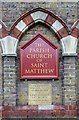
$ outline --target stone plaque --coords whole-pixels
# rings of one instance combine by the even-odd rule
[[[29,86],[28,91],[28,104],[31,105],[38,105],[45,104],[43,105],[48,104],[52,104],[52,85],[48,83],[49,84],[29,84],[28,88]]]

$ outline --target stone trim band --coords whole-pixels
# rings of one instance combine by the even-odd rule
[[[69,29],[65,23],[64,23],[62,19],[61,19],[57,16],[55,15],[51,12],[45,9],[41,8],[37,8],[35,9],[34,9],[24,14],[14,23],[10,29],[11,30],[7,30],[7,28],[1,21],[0,24],[0,31],[2,34],[0,35],[2,48],[3,54],[4,55],[9,56],[9,55],[11,56],[16,55],[17,44],[20,39],[20,38],[25,31],[34,24],[38,22],[44,23],[46,25],[55,32],[55,33],[58,37],[61,42],[62,51],[62,55],[65,56],[74,56],[78,54],[76,52],[78,40],[79,34],[79,20],[78,20],[74,23],[71,32]]]

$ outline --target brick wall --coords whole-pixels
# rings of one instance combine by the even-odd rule
[[[3,76],[4,82],[3,84],[4,88],[3,89],[4,93],[4,97],[3,100],[4,98],[3,102],[4,106],[15,106],[16,104],[16,81],[15,76],[16,78],[15,71],[16,67],[15,66],[15,58],[13,57],[4,57],[3,60],[4,62],[3,63],[4,69],[3,67],[4,74],[4,78]]]
[[[47,2],[47,3],[45,2],[41,3],[43,2],[38,2],[34,3],[33,1],[33,3],[29,2],[31,3],[23,2],[15,2],[17,3],[13,2],[12,3],[10,2],[4,2],[2,5],[2,14],[3,12],[2,17],[3,21],[8,27],[9,28],[10,28],[14,21],[24,13],[32,9],[37,7],[41,7],[47,9],[51,11],[55,14],[57,15],[65,21],[65,22],[69,27],[70,29],[76,19],[78,18],[78,5],[75,1],[74,3],[72,2],[67,2],[69,3],[65,2]]]
[[[18,65],[19,61],[19,48],[24,45],[27,41],[34,37],[36,33],[37,34],[39,32],[40,32],[45,36],[54,44],[59,47],[60,51],[60,56],[61,56],[61,48],[59,43],[58,40],[55,35],[53,35],[51,31],[46,27],[45,26],[44,24],[37,24],[35,25],[26,32],[25,33],[22,37],[21,41],[19,43],[18,48],[18,52],[17,50],[18,54],[18,57],[16,59],[16,63],[18,71],[17,72],[18,75],[16,76],[18,77],[20,72],[20,68],[19,70],[20,65]],[[62,71],[61,73],[62,69],[62,61],[61,59],[63,58],[60,57],[60,61],[61,61],[59,64],[60,68],[60,80],[58,81],[51,81],[52,87],[53,87],[52,94],[52,103],[55,104],[62,104],[62,98],[61,100],[62,92],[62,78],[61,80],[62,76]],[[17,78],[18,91],[17,96],[18,94],[18,98],[20,102],[19,106],[20,105],[27,104],[27,81],[21,82],[23,81],[19,81],[20,78]],[[44,82],[42,81],[37,81],[42,83]],[[22,102],[25,101],[25,103]],[[18,63],[17,61],[18,59]],[[23,87],[24,85],[24,89]],[[48,84],[48,81],[47,82]]]
[[[0,98],[4,105],[5,106],[11,106],[9,107],[3,107],[3,109],[1,108],[0,110],[3,110],[3,117],[5,118],[18,117],[16,118],[22,117],[26,118],[33,117],[42,117],[57,118],[61,117],[68,118],[68,117],[73,118],[77,117],[77,113],[79,114],[78,112],[76,112],[78,108],[76,105],[76,102],[79,103],[78,101],[79,97],[79,91],[78,93],[79,85],[78,81],[79,77],[79,54],[77,58],[73,57],[62,57],[62,50],[60,42],[58,38],[54,33],[54,32],[49,29],[48,27],[41,23],[40,24],[36,24],[30,27],[22,36],[18,44],[17,51],[17,56],[15,57],[2,57],[1,55],[0,64],[0,79],[4,82],[0,81],[0,86],[3,86],[4,95],[2,101],[2,95]],[[54,112],[52,109],[48,111],[43,111],[39,110],[39,106],[28,106],[28,82],[27,80],[23,81],[20,81],[20,71],[19,66],[20,68],[19,53],[20,55],[19,50],[22,45],[23,45],[34,36],[34,35],[39,32],[40,32],[44,34],[49,40],[57,46],[59,47],[59,55],[60,53],[59,60],[59,71],[60,77],[58,81],[52,80],[50,81],[52,85],[52,104],[56,106],[55,107]],[[34,8],[38,7],[42,7],[51,11],[55,14],[59,16],[63,20],[64,20],[70,30],[71,28],[71,27],[77,18],[79,17],[77,13],[78,11],[78,4],[74,2],[75,3],[69,2],[57,2],[45,3],[47,2],[39,3],[37,1],[37,3],[15,2],[9,3],[11,2],[3,2],[2,5],[2,21],[9,27],[6,29],[10,29],[11,26],[14,22],[16,20],[24,13]],[[79,53],[79,49],[77,49],[78,54]],[[48,81],[44,81],[47,83],[48,83]],[[3,80],[2,77],[2,73],[3,75]],[[13,107],[16,106],[17,104],[17,107]],[[44,83],[43,80],[42,83]],[[22,106],[24,107],[19,107]]]

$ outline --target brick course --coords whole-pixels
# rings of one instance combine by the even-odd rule
[[[22,106],[24,107],[20,106],[15,107],[11,106],[8,106],[1,108],[2,112],[2,117],[5,118],[17,118],[15,117],[20,118],[20,117],[23,118],[34,118],[32,117],[37,118],[54,118],[52,117],[57,118],[58,116],[58,118],[62,117],[61,118],[69,117],[67,118],[73,118],[71,119],[76,118],[76,113],[77,115],[76,109],[77,111],[77,106],[73,105],[68,105],[64,106],[63,107],[61,106],[54,106],[56,107],[52,110],[53,109],[49,110],[38,110],[38,106]],[[1,110],[0,112],[1,114]]]

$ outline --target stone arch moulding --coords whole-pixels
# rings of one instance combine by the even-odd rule
[[[55,15],[51,12],[45,9],[41,8],[36,8],[24,14],[16,21],[15,22],[10,29],[11,30],[7,30],[7,29],[3,23],[0,23],[0,31],[2,31],[1,39],[1,43],[3,52],[3,55],[10,56],[15,56],[16,54],[17,44],[22,34],[27,30],[28,30],[29,27],[38,22],[41,22],[48,26],[56,33],[59,38],[61,42],[62,48],[62,52],[63,56],[67,55],[68,56],[74,56],[76,55],[76,51],[78,39],[77,39],[79,36],[79,20],[76,22],[71,32],[70,30],[69,30],[67,26],[63,21],[63,20],[59,18],[59,17]]]

